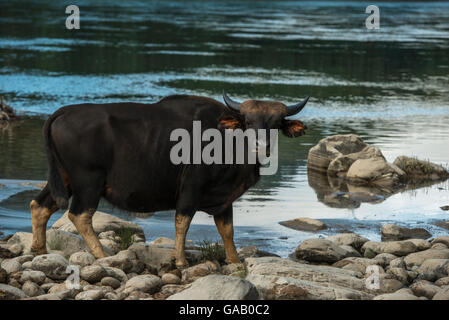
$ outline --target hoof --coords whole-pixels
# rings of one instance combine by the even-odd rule
[[[185,260],[179,260],[181,261],[176,261],[176,264],[175,264],[178,269],[184,269],[188,267],[189,267],[189,265],[187,261]]]

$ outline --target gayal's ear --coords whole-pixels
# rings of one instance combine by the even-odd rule
[[[233,129],[242,128],[242,123],[240,117],[237,115],[224,115],[219,119],[218,128],[218,129],[222,130],[227,129]]]
[[[298,137],[304,135],[307,128],[301,121],[297,120],[283,120],[281,129],[284,135],[291,138]]]

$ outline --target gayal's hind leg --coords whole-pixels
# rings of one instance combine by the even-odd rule
[[[45,201],[44,203],[47,204],[46,202],[51,206],[40,205],[37,200],[32,200],[30,204],[31,213],[32,217],[32,229],[33,237],[31,249],[32,253],[39,255],[47,253],[46,242],[46,229],[47,223],[51,215],[58,210],[54,202],[50,201]]]
[[[176,235],[175,240],[174,255],[176,259],[176,267],[180,268],[187,267],[188,263],[185,257],[185,247],[186,235],[190,225],[192,219],[192,215],[185,215],[177,212],[175,216],[175,223]]]
[[[228,208],[230,209],[225,210],[222,214],[214,216],[214,220],[219,233],[221,235],[223,242],[226,254],[226,263],[238,263],[240,262],[234,243],[233,238],[234,234],[233,225],[233,214],[232,207]]]
[[[94,231],[92,224],[92,218],[94,213],[93,209],[79,214],[73,214],[69,212],[68,216],[74,225],[85,241],[92,253],[96,258],[101,258],[106,256],[104,252],[103,248]]]

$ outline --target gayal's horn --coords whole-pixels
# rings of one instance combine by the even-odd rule
[[[293,105],[287,106],[288,110],[288,112],[287,116],[291,116],[296,114],[298,113],[304,108],[310,97],[311,96],[308,96],[301,102],[297,104]]]
[[[240,112],[240,103],[235,101],[228,97],[225,91],[223,89],[223,98],[226,105],[232,110],[238,112]]]

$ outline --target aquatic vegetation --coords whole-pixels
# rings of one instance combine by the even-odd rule
[[[118,242],[119,246],[121,250],[126,250],[133,242],[133,236],[135,232],[130,228],[123,227],[115,231],[116,237],[117,235],[120,239]]]
[[[224,247],[221,243],[217,242],[211,242],[207,240],[203,240],[198,244],[200,252],[201,252],[201,260],[217,261],[221,263],[224,263],[226,258]]]

